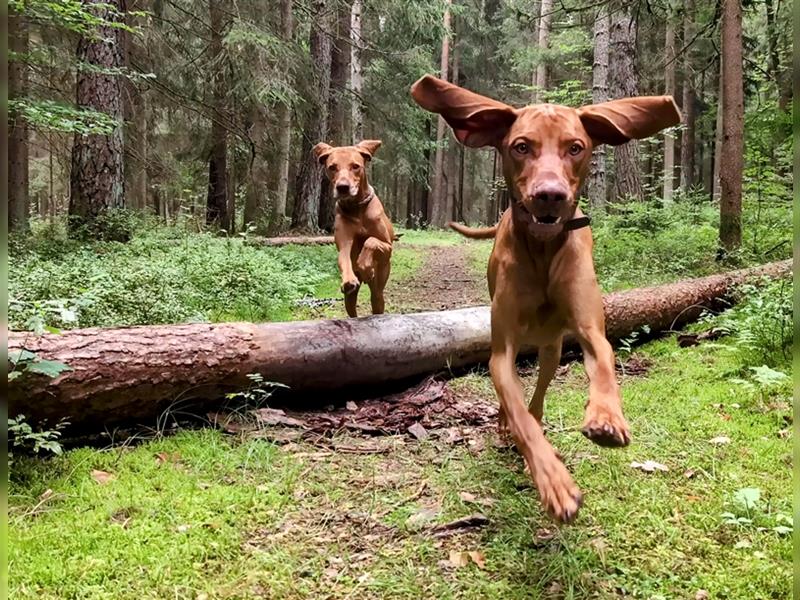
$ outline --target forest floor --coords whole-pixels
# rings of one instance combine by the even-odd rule
[[[391,398],[378,405],[359,399],[312,413],[280,415],[275,426],[241,418],[206,428],[153,432],[103,448],[76,448],[50,460],[14,459],[9,500],[10,597],[43,599],[236,598],[683,598],[769,599],[790,597],[792,577],[791,505],[792,453],[790,382],[767,388],[747,382],[728,339],[682,349],[673,335],[618,353],[626,411],[634,442],[625,450],[594,447],[579,431],[588,384],[581,362],[564,363],[547,396],[546,430],[585,494],[585,505],[574,525],[557,526],[545,516],[518,454],[497,439],[493,385],[483,367],[453,378],[429,380],[410,392],[418,402],[423,430],[407,428],[407,415],[397,415]],[[452,235],[410,236],[397,245],[398,269],[386,297],[391,311],[432,310],[487,302],[484,273],[489,244],[465,243]],[[291,318],[343,316],[333,271],[314,293],[321,305],[297,305]],[[362,432],[321,427],[327,412],[358,411],[375,426]],[[532,393],[536,372],[533,365],[520,365],[525,390]],[[652,472],[634,466],[655,462]]]

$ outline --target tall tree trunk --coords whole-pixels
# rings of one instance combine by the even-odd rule
[[[275,167],[269,171],[274,175],[270,181],[269,190],[273,191],[269,220],[269,232],[274,234],[283,231],[288,223],[286,217],[286,205],[289,187],[289,169],[291,154],[292,119],[290,106],[284,103],[280,103],[277,109],[277,117],[278,137],[277,142],[278,150]],[[293,27],[292,0],[280,0],[281,22],[281,39],[287,43],[293,39]]]
[[[209,9],[211,32],[211,40],[210,44],[213,97],[213,110],[211,132],[211,151],[209,161],[209,178],[206,217],[206,224],[228,230],[231,218],[228,213],[227,132],[223,122],[227,115],[226,102],[226,84],[224,75],[223,56],[223,35],[226,28],[224,2],[220,0],[209,0]]]
[[[27,230],[29,223],[29,171],[28,126],[21,115],[12,110],[10,116],[8,136],[8,230]],[[28,81],[28,69],[26,64],[29,41],[28,26],[23,16],[8,8],[8,27],[9,49],[17,55],[14,60],[8,60],[8,100],[21,99],[27,95]]]
[[[543,57],[547,50],[549,42],[551,15],[553,7],[553,0],[541,0],[540,9],[540,15],[538,28],[537,45],[539,52],[539,61],[536,68],[534,80],[534,92],[535,96],[533,102],[541,102],[542,94],[546,91],[547,85],[547,76],[548,72],[546,62]]]
[[[741,246],[742,181],[743,175],[743,132],[744,110],[743,84],[742,8],[739,0],[722,0],[721,51],[723,59],[722,84],[723,100],[721,162],[724,166],[720,171],[720,243],[723,250],[730,252]]]
[[[338,5],[336,19],[336,32],[331,51],[331,75],[330,94],[328,103],[329,119],[329,128],[328,141],[337,146],[349,144],[353,136],[349,131],[348,123],[351,110],[348,104],[349,94],[347,89],[350,72],[350,33],[351,7],[343,3]],[[334,224],[335,202],[330,192],[327,177],[323,176],[321,187],[319,218],[319,227],[324,231],[332,232]]]
[[[437,125],[436,148],[434,160],[433,178],[431,189],[428,220],[430,225],[437,227],[443,227],[448,218],[446,190],[445,167],[445,151],[444,144],[447,128],[443,117],[437,116]],[[443,18],[443,33],[441,49],[440,78],[448,81],[449,54],[450,44],[450,7],[453,0],[445,0],[445,6]]]
[[[675,97],[676,92],[676,83],[675,78],[676,64],[675,27],[671,10],[666,18],[665,53],[666,64],[665,69],[665,94]],[[673,203],[675,160],[675,139],[673,133],[667,132],[664,137],[664,164],[663,187],[663,203],[667,205]]]
[[[695,89],[696,85],[694,71],[692,46],[685,49],[683,59],[683,98],[682,103],[684,128],[682,133],[681,156],[681,189],[687,194],[695,183],[694,169],[695,165],[695,123],[696,119],[695,110]],[[694,21],[695,15],[694,0],[686,0],[684,14],[684,46],[691,41],[694,34]]]
[[[720,172],[723,134],[722,133],[722,124],[724,108],[723,99],[723,87],[724,83],[723,76],[723,62],[721,53],[718,63],[718,89],[717,108],[715,124],[713,161],[712,200],[719,200],[721,192],[720,187]]]
[[[363,0],[353,0],[351,11],[351,23],[350,30],[351,46],[350,69],[350,83],[352,94],[352,143],[357,143],[362,140],[364,135],[363,110],[363,103],[362,99],[363,89],[362,62],[362,22]]]
[[[244,231],[250,225],[254,226],[257,233],[263,234],[267,232],[267,225],[269,218],[268,188],[270,175],[270,169],[264,152],[268,142],[265,111],[263,107],[257,104],[251,108],[251,124],[249,132],[250,144],[250,155],[248,163],[247,183],[243,216],[243,225]]]
[[[71,231],[76,234],[85,226],[91,228],[97,224],[98,218],[108,210],[124,207],[123,115],[121,78],[116,75],[95,72],[88,69],[79,69],[76,88],[76,98],[78,107],[105,113],[117,123],[113,131],[107,135],[96,134],[88,135],[76,134],[73,143],[69,210]],[[113,71],[122,68],[124,64],[122,33],[120,29],[108,26],[102,26],[96,31],[97,35],[79,40],[77,50],[77,62]],[[126,10],[126,0],[87,0],[86,4],[94,8],[97,14],[111,21]]]
[[[448,133],[448,150],[447,162],[445,172],[446,181],[447,209],[448,220],[459,220],[457,213],[458,179],[458,156],[461,145],[457,143],[453,135]],[[451,81],[458,86],[459,70],[459,48],[456,23],[453,18],[451,34],[452,57],[451,76]]]
[[[143,211],[147,204],[147,97],[140,84],[130,79],[124,79],[123,84],[123,108],[125,120],[124,134],[125,138],[124,151],[125,179],[125,204],[129,209]],[[121,34],[124,41],[125,66],[135,72],[142,69],[144,62],[142,47],[138,39],[129,32],[125,31]],[[129,7],[131,11],[148,10],[150,2],[143,0],[130,0]],[[127,24],[132,27],[136,26],[136,18],[129,15]]]
[[[611,15],[610,34],[609,63],[610,95],[611,99],[638,96],[638,78],[635,66],[636,54],[636,38],[637,22],[631,15],[629,7],[623,7]],[[636,140],[614,147],[614,164],[615,168],[614,185],[615,201],[625,201],[629,199],[642,200],[643,194],[639,171],[639,154]]]
[[[768,59],[769,70],[776,84],[778,93],[778,105],[780,110],[785,111],[790,106],[792,95],[792,84],[789,69],[782,69],[778,48],[779,38],[776,27],[776,17],[774,0],[764,0],[767,25],[767,38],[769,61]]]
[[[592,103],[601,103],[608,100],[609,33],[609,16],[607,6],[599,7],[595,20],[593,30],[594,38],[592,84]],[[593,209],[602,211],[605,207],[607,194],[606,169],[606,152],[605,145],[600,145],[593,149],[588,186],[588,196],[590,205]]]
[[[314,231],[318,230],[319,202],[323,168],[312,155],[311,149],[317,143],[328,138],[328,102],[330,91],[331,43],[329,32],[331,24],[325,0],[314,0],[314,16],[310,33],[310,47],[313,66],[309,97],[310,111],[303,137],[301,163],[296,185],[292,227]]]
[[[236,195],[238,184],[238,174],[236,168],[235,143],[230,149],[230,155],[228,161],[228,172],[227,201],[226,206],[227,220],[225,224],[226,231],[230,233],[235,233],[236,229],[235,214],[236,216]]]

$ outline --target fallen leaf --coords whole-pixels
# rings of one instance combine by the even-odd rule
[[[350,411],[355,411],[359,408],[358,407],[356,403],[352,401],[348,401],[347,403],[346,401],[346,409]]]
[[[654,472],[657,470],[665,472],[669,471],[668,467],[660,463],[650,460],[648,460],[643,463],[641,463],[634,461],[629,465],[633,468],[641,470],[647,472]]]
[[[419,510],[407,518],[405,522],[406,527],[413,530],[420,529],[426,524],[432,521],[438,516],[439,512],[438,508],[432,507],[427,507]]]
[[[462,491],[459,494],[460,499],[465,502],[473,503],[477,503],[477,498],[474,494],[467,492]]]
[[[334,579],[338,577],[339,575],[339,570],[331,567],[327,568],[323,571],[324,576],[329,579]]]
[[[452,551],[452,549],[449,553],[449,563],[453,566],[457,568],[463,567],[469,564],[470,558],[468,552],[458,551]]]
[[[184,533],[190,529],[192,525],[185,524],[184,524],[177,526],[176,530],[180,533]]]
[[[749,548],[753,545],[752,544],[749,540],[739,540],[734,546],[735,549],[744,549]]]
[[[358,577],[357,581],[361,584],[366,584],[370,583],[374,580],[373,579],[370,573],[364,573]]]
[[[117,478],[116,476],[108,472],[100,470],[92,470],[91,473],[92,478],[100,485],[105,485],[110,482]]]
[[[469,551],[468,554],[471,560],[481,569],[485,569],[485,557],[483,553],[479,551]]]
[[[729,444],[731,440],[729,437],[725,436],[718,436],[709,440],[709,444],[710,443],[714,445],[724,445]]]
[[[53,494],[53,490],[51,489],[46,489],[39,497],[39,501],[44,501],[50,498]]]
[[[305,423],[298,419],[287,416],[283,410],[270,408],[263,408],[252,411],[259,423],[269,425],[283,425],[299,427],[305,427]]]
[[[705,589],[701,589],[696,592],[695,596],[695,600],[708,600],[710,596],[709,595],[708,591],[704,590]]]
[[[408,427],[408,432],[418,440],[422,440],[427,439],[429,435],[426,429],[418,422],[417,422]]]
[[[176,452],[172,453],[160,452],[155,455],[156,464],[163,464],[169,462],[177,463],[180,459],[180,454]]]
[[[686,469],[683,474],[685,478],[690,479],[694,477],[696,472],[692,469]]]

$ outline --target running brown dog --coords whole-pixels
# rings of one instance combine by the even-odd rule
[[[578,207],[578,194],[589,168],[593,146],[604,143],[614,145],[649,136],[680,121],[679,113],[671,96],[626,98],[576,109],[543,103],[518,109],[427,75],[412,85],[411,95],[422,108],[443,116],[460,142],[469,147],[494,146],[501,155],[504,175],[512,200],[497,226],[475,230],[454,223],[450,226],[469,238],[496,238],[488,266],[488,284],[492,299],[490,374],[500,401],[501,425],[507,426],[526,462],[545,509],[558,521],[569,522],[575,517],[582,503],[582,494],[544,434],[541,424],[545,392],[559,364],[563,337],[567,331],[573,331],[583,350],[590,385],[582,433],[600,446],[626,446],[630,440],[630,430],[623,413],[612,348],[606,338],[602,298],[594,270],[589,220]],[[540,365],[536,387],[530,404],[526,406],[523,387],[514,364],[522,342],[537,345]]]
[[[391,222],[384,211],[384,207],[367,180],[366,165],[382,143],[378,140],[365,140],[354,146],[334,147],[324,143],[317,144],[313,149],[315,157],[323,165],[330,183],[331,194],[336,201],[334,228],[334,237],[338,252],[338,263],[342,278],[341,290],[345,297],[345,305],[348,316],[356,317],[357,296],[361,284],[366,282],[370,289],[372,314],[384,313],[384,289],[390,274],[392,243],[395,238]]]

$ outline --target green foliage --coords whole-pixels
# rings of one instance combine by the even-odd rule
[[[790,359],[794,333],[793,324],[793,303],[791,282],[787,280],[774,281],[765,280],[759,283],[741,286],[738,291],[740,301],[730,310],[724,313],[713,322],[734,335],[738,355],[743,365],[760,369],[762,364],[771,367],[788,365]],[[754,378],[767,376],[767,372],[756,371]]]
[[[317,284],[337,272],[334,248],[257,248],[235,238],[225,239],[206,234],[187,234],[176,228],[145,226],[133,230],[129,244],[114,242],[77,242],[60,235],[58,228],[41,228],[34,222],[33,233],[27,240],[12,240],[9,274],[9,322],[13,328],[25,327],[47,312],[47,323],[59,327],[115,326],[200,321],[242,320],[259,321],[288,317],[290,302],[313,293]]]
[[[26,454],[38,455],[43,454],[62,455],[63,449],[60,440],[61,432],[69,423],[61,421],[52,429],[35,429],[26,421],[26,417],[21,414],[8,419],[9,448],[8,453],[9,464],[13,462],[15,455]]]
[[[24,119],[34,129],[45,131],[55,131],[63,133],[76,133],[82,135],[90,135],[94,134],[109,135],[121,124],[105,113],[85,109],[81,109],[59,103],[51,100],[11,99],[9,103],[9,111]]]

